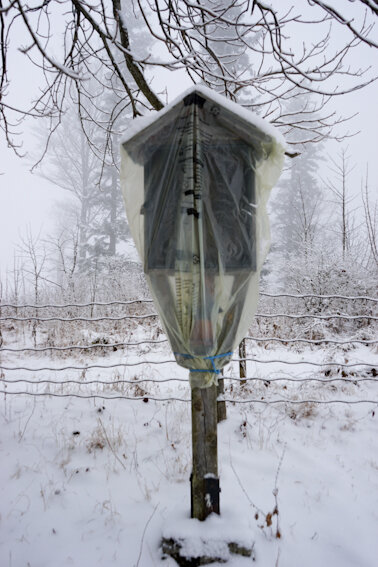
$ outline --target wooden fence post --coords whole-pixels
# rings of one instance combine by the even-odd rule
[[[219,502],[219,487],[217,453],[217,385],[205,389],[192,388],[192,450],[193,466],[191,478],[191,517],[203,521],[211,512],[220,513]]]
[[[226,401],[217,401],[217,420],[219,424],[222,421],[227,419]],[[224,385],[223,370],[222,368],[220,376],[218,380],[217,394],[218,398],[219,396],[224,394]]]
[[[246,383],[246,382],[245,378],[247,377],[247,365],[246,360],[240,360],[239,365],[239,369],[240,379],[241,379],[240,383],[243,387]],[[245,359],[246,357],[246,343],[244,338],[240,343],[239,346],[239,359]]]

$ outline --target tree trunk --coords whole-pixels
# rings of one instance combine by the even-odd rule
[[[117,234],[117,173],[115,169],[112,173],[111,199],[110,208],[110,215],[109,238],[109,256],[115,257],[116,252]]]

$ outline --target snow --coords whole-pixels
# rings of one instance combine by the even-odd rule
[[[167,539],[172,538],[178,541],[182,542],[182,555],[192,557],[209,556],[213,556],[227,560],[233,559],[226,542],[231,542],[247,549],[252,549],[254,544],[251,531],[246,521],[238,515],[238,508],[224,510],[221,516],[213,514],[204,522],[202,522],[185,517],[173,513],[169,521],[167,521],[163,529],[163,537]]]
[[[261,566],[296,567],[376,567],[378,550],[378,434],[378,404],[285,404],[267,405],[263,403],[227,404],[228,419],[219,425],[220,517],[212,516],[203,523],[190,519],[191,436],[189,402],[143,402],[143,396],[190,398],[188,381],[122,385],[118,380],[188,378],[186,371],[171,363],[156,365],[151,362],[172,359],[167,343],[88,353],[2,353],[1,365],[34,367],[145,362],[143,366],[88,370],[83,377],[82,371],[5,372],[6,379],[77,379],[81,383],[62,386],[40,384],[39,392],[120,395],[133,398],[110,400],[2,395],[0,402],[0,566],[63,567],[133,567],[176,566],[173,558],[162,559],[161,537],[174,537],[183,541],[183,550],[193,555],[213,552],[231,567]],[[233,392],[226,390],[226,397],[264,401],[278,399],[378,399],[376,380],[354,384],[352,377],[337,383],[301,382],[273,382],[274,377],[324,377],[325,369],[331,368],[331,377],[339,377],[338,368],[326,367],[328,362],[378,364],[378,349],[361,345],[304,347],[259,343],[250,347],[250,356],[273,363],[248,362],[248,374],[264,380],[241,386],[234,381]],[[132,324],[126,339],[136,341],[156,332],[145,321]],[[4,345],[30,344],[28,330],[17,335],[3,328]],[[253,549],[253,559],[230,554],[227,543],[232,541]],[[105,336],[102,330],[82,329],[87,341]],[[238,376],[238,363],[232,363],[225,372],[229,377]],[[32,386],[4,384],[8,392]],[[87,384],[94,379],[109,381],[109,385]],[[108,335],[109,343],[120,338],[115,330]],[[312,368],[310,361],[325,365]],[[300,365],[281,364],[280,359]],[[145,388],[149,394],[141,394],[139,387]],[[78,340],[74,332],[69,341]]]
[[[378,549],[376,496],[378,488],[377,419],[369,407],[314,410],[313,414],[292,419],[280,411],[270,409],[246,412],[230,407],[228,420],[220,425],[221,518],[211,517],[204,524],[188,518],[190,458],[189,411],[188,405],[116,401],[104,403],[100,401],[16,398],[10,396],[2,403],[1,480],[1,511],[2,519],[0,565],[76,566],[87,567],[98,565],[130,566],[175,565],[172,559],[162,562],[159,546],[162,535],[184,538],[187,551],[195,555],[214,548],[218,556],[229,556],[225,540],[254,546],[256,565],[274,565],[278,556],[280,567],[332,565],[336,567],[375,567]],[[267,526],[262,514],[255,520],[256,510],[246,499],[242,486],[255,506],[266,514],[274,509],[273,493],[278,464],[285,451],[277,483],[281,539],[275,538],[275,524]],[[232,556],[228,564],[237,567],[251,564],[250,559]],[[120,463],[101,433],[103,426]],[[241,430],[241,423],[247,418],[245,436]],[[143,540],[143,531],[152,516]]]
[[[127,131],[121,139],[121,144],[125,143],[144,130],[148,128],[154,123],[180,103],[186,96],[194,92],[201,94],[206,98],[225,108],[231,112],[237,115],[248,123],[258,128],[263,132],[275,139],[278,144],[284,148],[287,146],[281,133],[271,124],[267,120],[263,119],[247,109],[203,85],[197,84],[188,88],[179,96],[161,110],[157,112],[152,112],[146,116],[140,117],[133,120],[130,124]]]

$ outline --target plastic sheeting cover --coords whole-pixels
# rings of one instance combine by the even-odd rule
[[[281,139],[268,134],[254,123],[254,114],[249,121],[238,113],[238,106],[204,88],[194,88],[177,102],[157,114],[154,120],[122,144],[121,183],[128,220],[155,303],[178,364],[190,370],[191,387],[207,387],[217,382],[219,371],[230,361],[233,351],[248,330],[257,305],[259,273],[269,247],[269,222],[265,207],[270,190],[278,178],[283,165],[284,149]]]

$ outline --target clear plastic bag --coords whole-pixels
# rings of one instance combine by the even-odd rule
[[[284,145],[279,135],[252,114],[203,87],[195,87],[151,119],[144,122],[125,139],[121,148],[121,183],[129,225],[144,267],[144,271],[163,325],[178,364],[190,370],[191,387],[207,387],[217,382],[218,371],[230,361],[232,353],[250,326],[257,305],[259,273],[269,247],[270,239],[266,203],[270,190],[279,176],[283,165]]]

